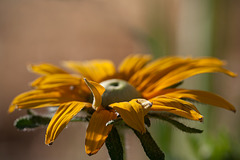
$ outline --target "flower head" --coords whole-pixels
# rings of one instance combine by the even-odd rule
[[[142,134],[146,132],[144,119],[150,112],[166,112],[195,121],[202,121],[203,117],[195,106],[188,100],[192,100],[226,109],[235,112],[234,106],[221,97],[210,92],[197,90],[192,90],[177,88],[182,81],[192,76],[203,73],[221,72],[235,78],[236,74],[223,68],[224,63],[216,58],[204,58],[194,59],[190,58],[168,57],[151,61],[150,55],[129,55],[121,64],[117,70],[111,61],[103,60],[98,60],[83,62],[68,61],[63,64],[69,68],[77,72],[77,74],[71,74],[64,70],[50,64],[31,65],[30,70],[42,76],[30,84],[34,89],[19,95],[13,100],[9,108],[9,112],[13,112],[16,108],[23,109],[32,109],[46,107],[57,107],[57,111],[52,118],[47,128],[45,139],[45,144],[52,144],[57,137],[71,120],[75,116],[81,111],[85,112],[90,118],[88,127],[86,132],[85,147],[86,153],[90,155],[95,154],[101,147],[104,143],[113,126],[110,122],[120,118],[130,127]]]

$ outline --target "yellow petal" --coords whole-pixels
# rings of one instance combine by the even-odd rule
[[[134,99],[129,102],[122,102],[109,105],[119,113],[126,124],[131,127],[143,134],[143,133],[147,132],[146,131],[144,123],[144,117],[150,109],[152,104],[148,101],[143,99]]]
[[[63,70],[53,65],[49,64],[41,64],[39,65],[31,65],[30,64],[29,69],[32,71],[38,74],[43,75],[58,74],[66,74],[68,73]]]
[[[66,126],[73,117],[85,107],[88,106],[88,107],[92,105],[91,104],[83,102],[72,101],[67,103],[61,104],[53,117],[50,122],[47,129],[45,137],[45,144],[52,144],[53,142],[61,132]]]
[[[154,104],[153,105],[151,108],[152,111],[166,111],[192,120],[201,121],[203,120],[203,116],[197,111],[193,109],[197,108],[192,104],[186,101],[179,99],[168,97],[159,96],[149,100],[150,101]]]
[[[117,116],[115,113],[108,110],[100,110],[94,112],[90,120],[86,133],[85,146],[85,150],[88,155],[92,155],[96,153],[97,153],[104,143],[108,135],[112,128],[112,125],[110,125],[106,126],[106,123],[117,118]]]
[[[104,87],[97,83],[92,81],[87,81],[89,80],[85,79],[84,78],[85,82],[91,91],[93,95],[94,99],[93,101],[93,105],[92,105],[95,110],[101,105],[102,101],[102,94],[104,93],[105,89]]]
[[[224,108],[230,110],[234,112],[236,112],[236,111],[235,107],[223,98],[215,94],[205,91],[195,90],[177,89],[165,89],[167,90],[163,90],[160,94],[163,94],[169,97],[180,98],[186,98],[195,100],[202,103],[208,104],[219,107]]]
[[[83,81],[83,79],[79,77],[68,74],[51,74],[53,75],[49,75],[42,77],[41,77],[35,80],[35,81],[30,85],[39,89],[47,89],[59,87],[66,86],[78,86],[84,84]]]
[[[17,108],[18,108],[17,103],[21,102],[21,99],[23,99],[27,97],[32,96],[36,94],[37,94],[41,93],[40,94],[44,91],[38,90],[34,90],[26,92],[25,92],[15,97],[11,103],[11,104],[8,111],[9,113],[12,112]]]
[[[138,71],[142,68],[151,60],[151,56],[149,55],[131,55],[127,57],[126,57],[119,67],[119,71],[121,75],[121,78],[125,80],[128,80],[134,73]]]
[[[104,80],[109,79],[114,77],[116,72],[114,65],[111,61],[105,60],[96,60],[92,61],[82,62],[77,62],[71,61],[65,62],[65,65],[71,69],[75,70],[76,71],[82,75],[82,76],[87,78],[88,79],[96,82],[100,82]]]
[[[208,67],[211,66],[220,67],[226,64],[225,63],[225,62],[222,61],[216,58],[210,57],[204,57],[206,58],[201,58],[193,59],[192,62],[194,65],[203,66],[207,67],[208,65]]]
[[[129,82],[135,86],[139,91],[143,91],[150,86],[156,82],[162,77],[171,71],[181,66],[190,62],[190,59],[183,59],[176,57],[167,57],[165,58],[159,59],[147,65],[142,69],[137,72],[130,78]]]
[[[194,67],[186,65],[187,66],[185,66],[178,68],[177,68],[163,77],[153,85],[149,87],[145,90],[145,94],[152,92],[156,92],[173,85],[183,80],[198,74],[206,73],[221,72],[233,77],[234,77],[237,75],[232,72],[223,68],[219,67],[211,66],[207,67],[203,66],[194,66]]]
[[[74,93],[70,92],[70,88],[68,92],[68,90],[34,90],[23,93],[16,97],[12,102],[9,109],[9,112],[11,112],[15,110],[15,108],[22,109],[27,109],[32,108],[30,109],[37,108],[53,106],[57,106],[61,103],[70,101],[79,100],[84,100],[79,96]]]
[[[193,59],[189,58],[185,59],[177,57],[165,57],[167,58],[160,59],[148,64],[143,68],[138,71],[129,79],[129,83],[130,83],[136,87],[136,89],[146,95],[153,92],[153,91],[156,92],[173,85],[185,79],[198,74],[204,73],[221,72],[233,77],[237,75],[230,71],[223,68],[221,67],[225,64],[221,60],[214,58],[209,58]]]

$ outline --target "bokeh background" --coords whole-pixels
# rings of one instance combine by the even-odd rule
[[[34,74],[27,72],[26,65],[44,62],[60,65],[63,60],[111,59],[117,65],[125,56],[134,53],[152,54],[155,58],[170,55],[188,56],[195,57],[212,56],[217,57],[227,62],[227,68],[240,74],[240,1],[233,0],[140,0],[17,0],[0,0],[0,113],[0,160],[49,160],[53,159],[64,160],[69,159],[74,160],[87,159],[92,160],[109,159],[105,146],[95,155],[88,157],[84,151],[84,142],[86,123],[72,123],[66,128],[51,147],[44,145],[45,127],[32,132],[19,132],[13,126],[14,120],[20,116],[24,115],[25,111],[17,111],[11,114],[7,113],[8,107],[14,97],[18,94],[30,89],[28,84],[36,78]],[[153,121],[150,130],[154,138],[170,160],[175,160],[240,159],[240,129],[239,125],[240,117],[240,84],[239,78],[232,78],[219,74],[196,76],[185,81],[184,87],[191,89],[199,89],[212,91],[224,97],[235,105],[238,113],[234,113],[221,109],[198,104],[199,108],[205,115],[205,123],[198,123],[186,122],[187,124],[204,130],[203,134],[188,134],[178,130],[166,123],[157,120]],[[130,130],[125,130],[126,159],[134,159],[143,160],[148,159],[145,154],[138,140]]]

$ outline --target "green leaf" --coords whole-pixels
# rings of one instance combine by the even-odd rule
[[[15,120],[14,125],[14,126],[20,130],[28,130],[38,127],[48,125],[51,119],[52,118],[47,117],[43,117],[38,115],[28,115],[21,117]]]
[[[160,119],[166,121],[170,123],[180,130],[184,132],[191,133],[201,133],[204,131],[199,129],[189,127],[182,123],[178,122],[178,121],[171,118],[170,118],[171,116],[168,117],[167,113],[166,115],[164,114],[150,113],[149,116],[152,117]]]

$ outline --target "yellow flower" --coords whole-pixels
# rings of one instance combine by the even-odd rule
[[[223,68],[224,63],[216,58],[204,58],[194,59],[190,58],[168,57],[151,61],[150,55],[129,55],[121,64],[117,70],[111,61],[103,60],[98,60],[83,62],[68,61],[64,64],[69,68],[77,72],[77,74],[71,74],[57,67],[50,64],[31,65],[30,69],[34,72],[43,76],[31,83],[33,90],[23,93],[16,97],[12,102],[9,108],[9,113],[17,109],[29,109],[45,107],[58,107],[47,128],[45,139],[45,144],[51,144],[57,137],[75,115],[81,111],[86,111],[91,117],[86,133],[85,146],[86,153],[90,155],[95,154],[101,147],[104,143],[113,126],[112,124],[108,125],[106,124],[120,117],[128,126],[136,130],[142,134],[146,132],[144,121],[144,117],[151,111],[165,111],[191,120],[202,121],[203,117],[195,106],[185,99],[194,100],[203,103],[227,109],[236,112],[234,106],[221,97],[209,92],[197,90],[192,90],[176,88],[180,82],[189,77],[202,73],[221,72],[233,77],[237,76],[232,72]]]

